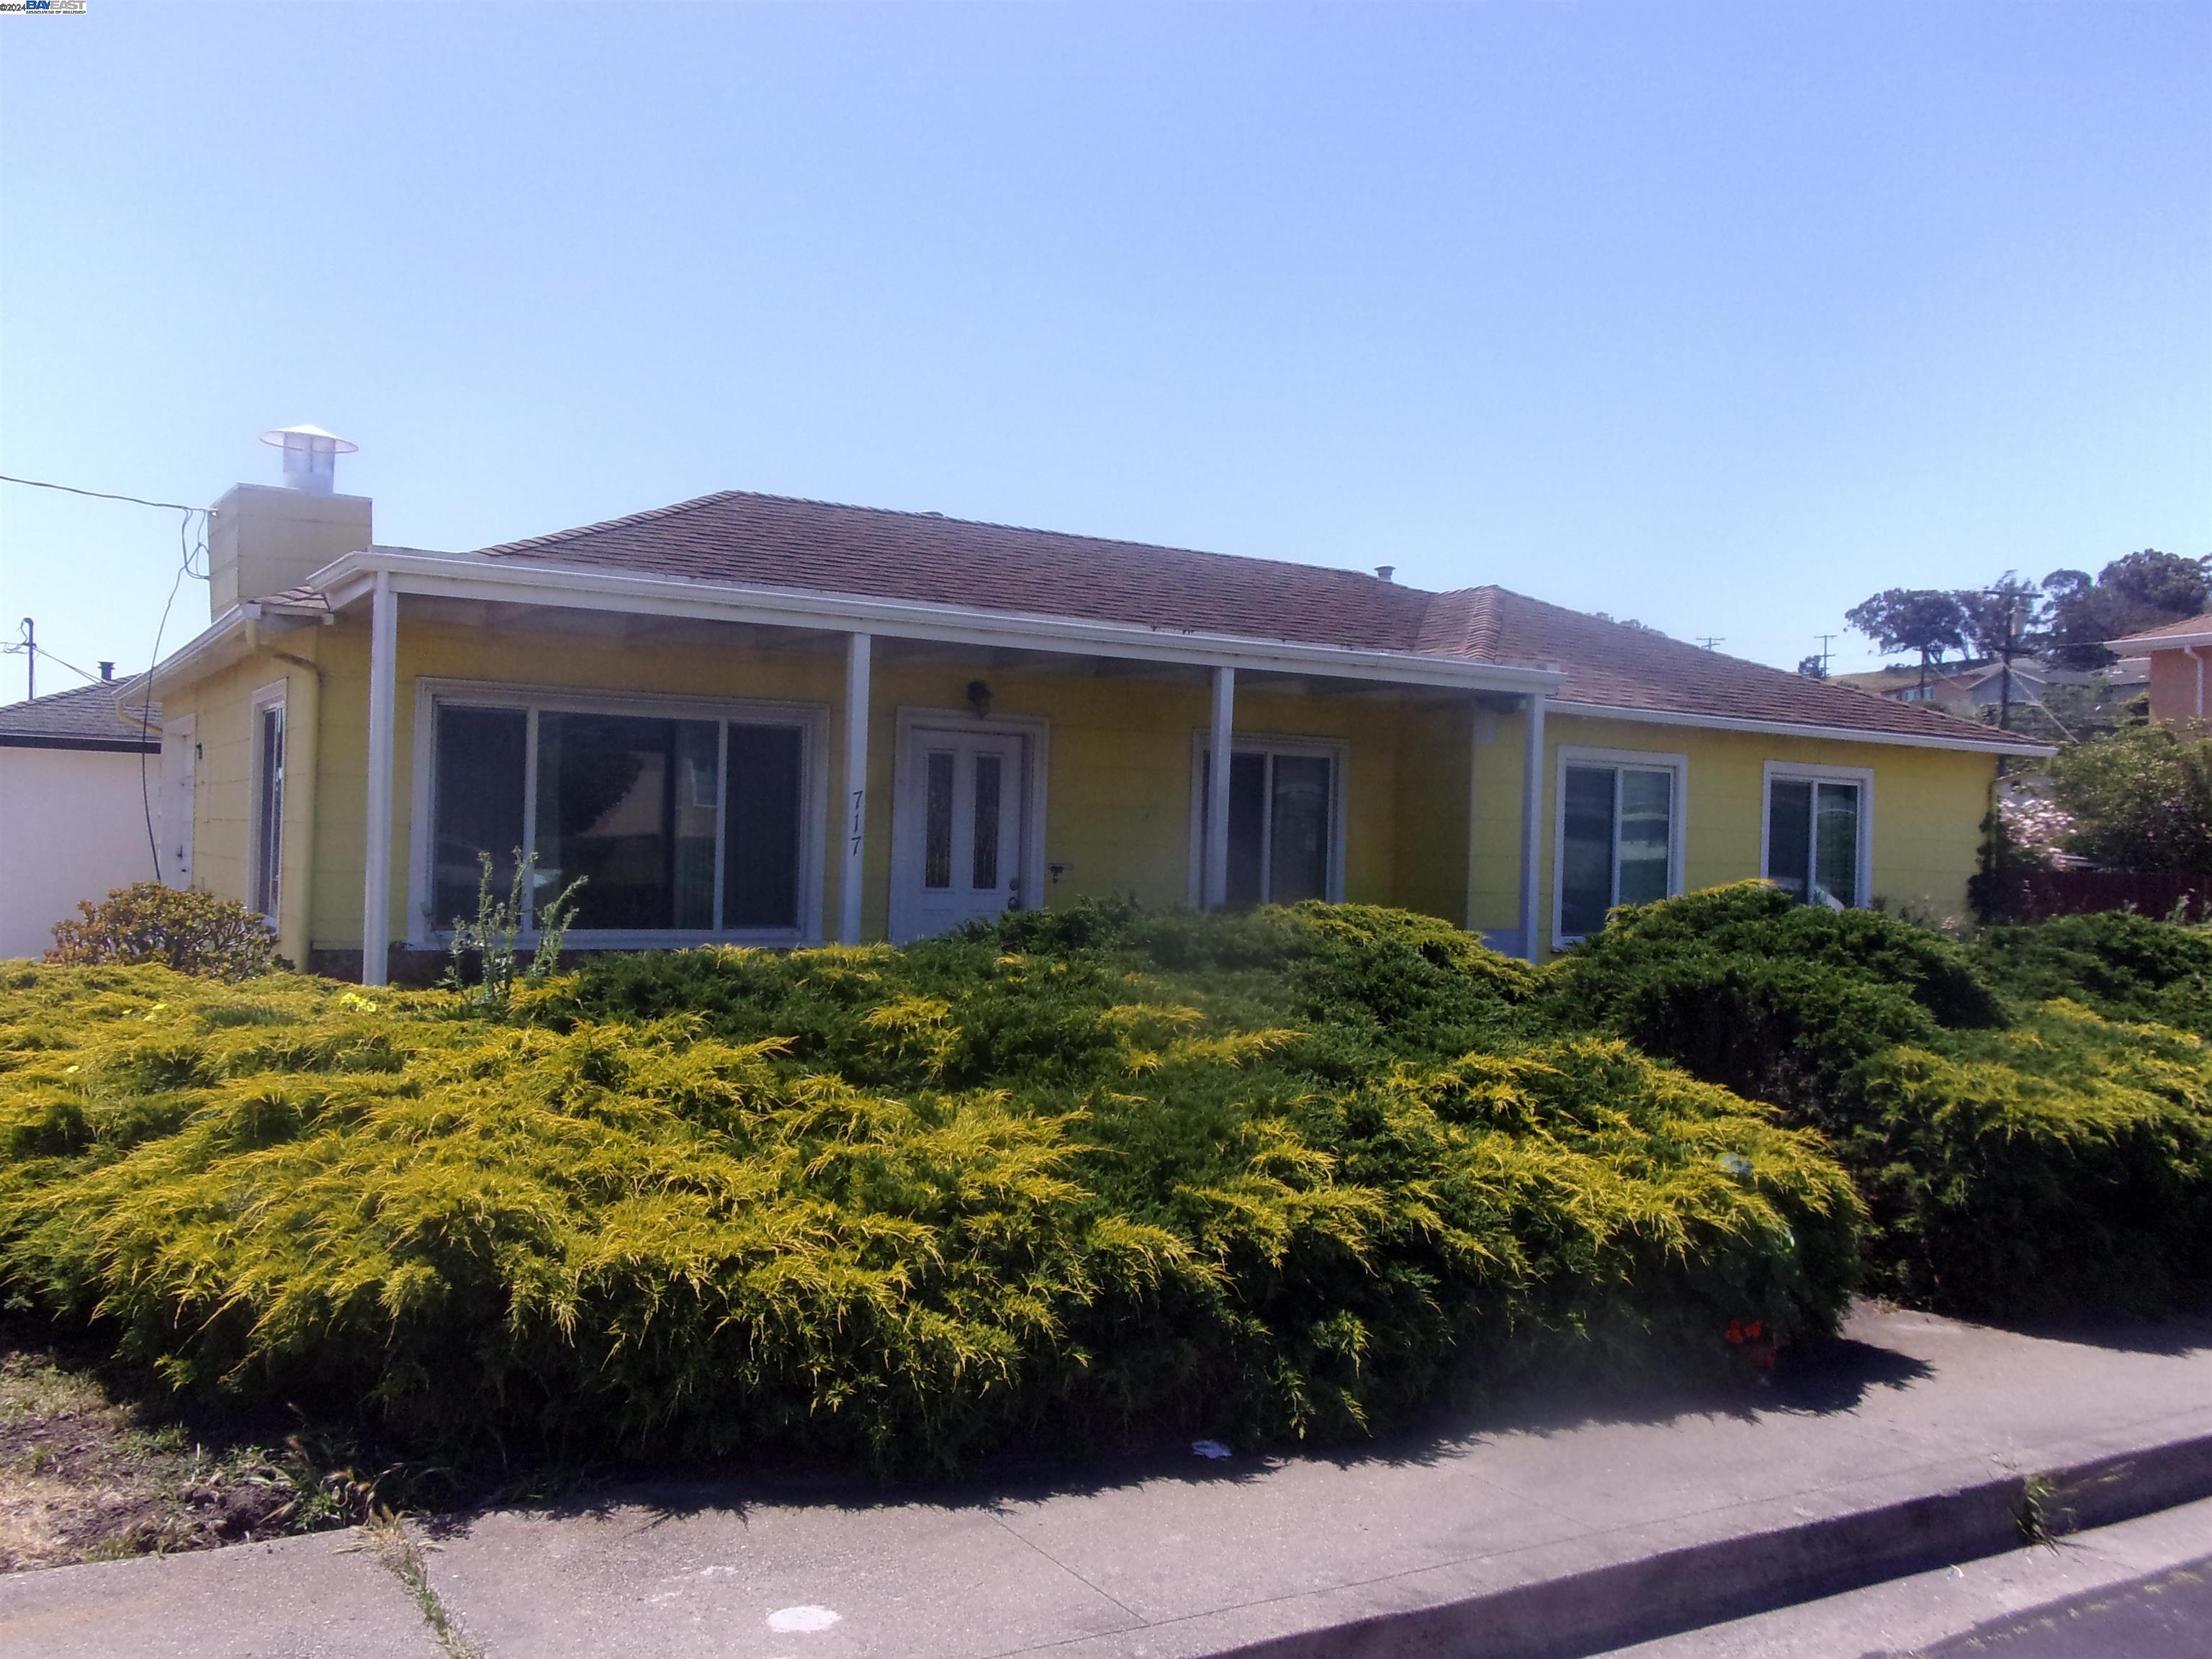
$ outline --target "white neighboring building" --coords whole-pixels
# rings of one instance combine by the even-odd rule
[[[118,714],[115,684],[103,683],[0,708],[0,958],[40,957],[51,945],[54,923],[76,915],[79,900],[102,898],[113,889],[155,878],[147,822],[149,799],[159,820],[161,778],[159,745]]]

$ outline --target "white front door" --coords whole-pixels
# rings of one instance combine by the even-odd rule
[[[190,717],[180,717],[164,724],[160,758],[160,805],[157,817],[161,836],[158,865],[154,878],[179,890],[191,884],[197,753],[196,723]]]
[[[915,728],[905,733],[894,817],[892,933],[896,940],[939,935],[974,919],[991,920],[1024,902],[1021,888],[1025,743],[1020,735],[945,728]]]

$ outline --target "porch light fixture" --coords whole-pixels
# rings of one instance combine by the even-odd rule
[[[977,679],[967,683],[965,696],[970,709],[979,719],[988,717],[992,707],[992,691],[986,682]]]

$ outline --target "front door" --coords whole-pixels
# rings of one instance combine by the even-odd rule
[[[938,935],[975,919],[992,920],[1024,902],[1021,883],[1025,740],[1018,735],[949,728],[916,729],[906,733],[898,797],[894,803],[893,933],[899,939]]]

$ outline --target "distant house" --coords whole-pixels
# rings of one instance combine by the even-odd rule
[[[155,672],[175,799],[191,800],[195,883],[270,915],[293,960],[376,982],[434,963],[457,916],[475,911],[478,856],[534,851],[541,896],[584,876],[576,949],[914,939],[1006,910],[1111,894],[1210,907],[1316,898],[1395,904],[1441,916],[1534,959],[1601,928],[1611,906],[1762,875],[1810,902],[1891,902],[1961,915],[1999,756],[2050,752],[2028,738],[1758,665],[1489,586],[1432,593],[1361,572],[732,491],[580,528],[459,555],[376,544],[366,498],[240,485],[217,504],[210,538],[211,625]],[[173,781],[198,757],[197,785]]]
[[[2212,674],[2212,612],[2109,641],[2107,647],[2125,656],[2148,656],[2151,718],[2157,720],[2205,722],[2212,710],[2212,692],[2208,692],[2208,676]]]
[[[75,915],[79,900],[100,898],[112,889],[155,875],[147,810],[158,781],[158,744],[118,713],[117,684],[100,683],[0,708],[0,957],[38,957],[51,944],[53,924]]]
[[[1966,719],[1978,719],[2000,707],[2005,696],[2002,664],[1993,659],[1936,665],[1923,673],[1917,665],[1889,666],[1877,671],[1832,676],[1832,683],[1875,694],[1892,702],[1929,703]],[[2010,700],[2016,707],[2041,706],[2045,690],[2053,684],[2091,684],[2100,678],[2093,672],[2055,668],[2032,659],[2021,658],[2013,662]],[[2117,683],[2109,673],[2103,678],[2107,684]]]

